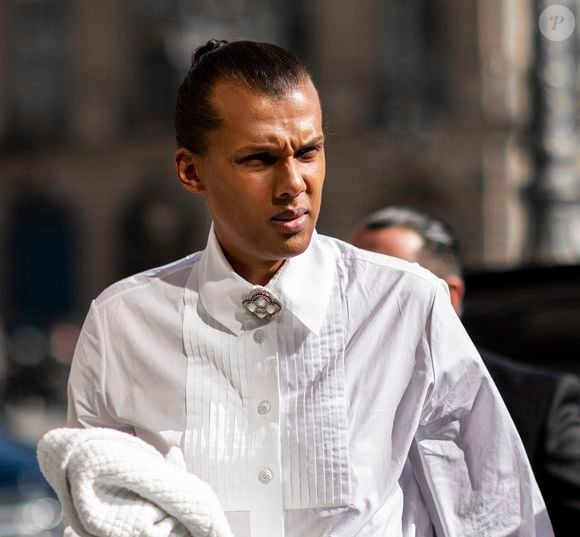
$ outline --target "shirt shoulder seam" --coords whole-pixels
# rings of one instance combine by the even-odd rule
[[[96,310],[113,300],[121,297],[131,292],[139,290],[147,287],[162,276],[170,276],[180,271],[191,271],[197,262],[199,262],[201,252],[197,252],[188,259],[186,263],[174,267],[160,268],[156,274],[148,278],[148,280],[138,284],[134,284],[129,287],[122,289],[120,289],[109,296],[99,299],[99,297],[93,300]],[[120,280],[107,289],[119,285],[119,286],[125,281],[131,278],[142,277],[147,277],[147,274],[152,270],[148,270],[134,275],[124,280]],[[107,291],[106,289],[103,293]]]
[[[435,289],[437,286],[437,277],[424,275],[417,271],[412,270],[401,267],[396,267],[391,265],[387,263],[380,263],[362,256],[354,255],[349,255],[341,252],[340,257],[343,261],[359,261],[376,267],[380,267],[391,270],[399,272],[403,272],[419,278],[433,285]]]

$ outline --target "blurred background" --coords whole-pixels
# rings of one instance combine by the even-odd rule
[[[326,114],[328,174],[319,232],[343,238],[364,215],[387,204],[406,204],[431,213],[449,222],[458,232],[468,271],[465,322],[477,342],[520,359],[580,373],[580,185],[577,147],[579,34],[574,25],[580,12],[577,0],[357,0],[220,0],[0,0],[0,371],[3,430],[29,447],[47,430],[63,424],[68,367],[89,301],[110,283],[126,275],[177,259],[204,246],[210,220],[201,200],[180,189],[173,170],[173,108],[177,88],[187,70],[192,50],[211,38],[268,40],[289,48],[305,60],[319,88]]]

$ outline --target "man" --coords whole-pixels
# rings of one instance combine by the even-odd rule
[[[557,535],[576,535],[580,524],[580,380],[575,376],[515,362],[487,351],[482,351],[482,356],[505,402],[519,432],[546,503]],[[350,237],[350,242],[359,247],[421,264],[448,283],[452,305],[460,316],[465,288],[458,242],[451,228],[440,220],[411,208],[391,206],[370,215]]]
[[[75,354],[69,385],[69,424],[75,426],[106,426],[133,433],[164,452],[174,445],[182,448],[189,471],[213,485],[237,537],[408,536],[439,535],[552,535],[545,508],[515,429],[477,354],[448,303],[443,285],[427,271],[356,249],[315,232],[325,172],[324,134],[319,98],[309,75],[293,54],[267,43],[212,41],[195,52],[193,64],[178,93],[176,120],[178,147],[175,157],[178,178],[187,191],[204,195],[213,220],[206,249],[170,265],[126,279],[103,292],[91,305]]]

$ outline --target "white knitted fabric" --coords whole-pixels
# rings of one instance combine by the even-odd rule
[[[99,428],[87,429],[62,428],[49,431],[39,442],[37,452],[41,470],[57,494],[61,504],[65,520],[79,537],[233,537],[216,495],[208,484],[186,471],[182,453],[178,448],[172,448],[165,458],[151,446],[136,437],[115,430]],[[68,529],[65,535],[75,535]]]

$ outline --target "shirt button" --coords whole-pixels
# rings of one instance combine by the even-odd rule
[[[256,343],[260,344],[264,341],[265,337],[265,332],[261,329],[259,329],[255,331],[253,335],[253,338]]]
[[[268,414],[271,410],[271,404],[269,401],[265,400],[259,403],[257,407],[257,410],[260,415],[264,415]]]
[[[267,468],[266,468],[259,471],[258,476],[259,481],[264,484],[268,484],[272,479],[273,478],[273,474],[271,470]]]

